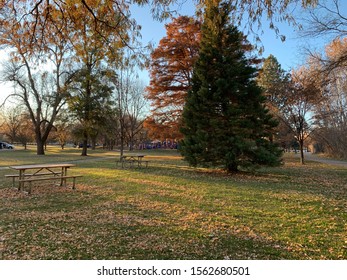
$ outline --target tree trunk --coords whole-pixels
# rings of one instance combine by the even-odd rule
[[[42,140],[42,139],[38,137],[36,140],[37,146],[37,155],[45,155],[45,144]]]
[[[132,134],[130,137],[129,150],[132,151],[134,150],[134,139],[133,141],[134,137]]]
[[[121,161],[124,153],[124,138],[125,137],[121,136],[120,147],[120,157]]]
[[[304,155],[304,149],[303,151],[304,147],[304,140],[299,140],[300,152],[300,160],[301,164],[305,164]]]
[[[228,173],[237,173],[238,171],[238,167],[237,163],[233,162],[229,162],[228,164],[227,162],[227,169]]]
[[[86,131],[84,131],[83,136],[84,136],[83,143],[82,151],[81,156],[87,156],[87,151],[88,139],[88,135]]]

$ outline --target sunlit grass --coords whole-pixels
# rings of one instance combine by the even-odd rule
[[[91,151],[89,157],[81,157],[79,149],[68,149],[64,151],[51,147],[46,156],[35,157],[34,151],[19,151],[0,153],[1,166],[6,166],[6,162],[26,163],[75,161],[77,165],[71,172],[82,175],[78,180],[76,191],[48,186],[35,186],[31,196],[12,190],[10,181],[1,181],[0,186],[0,227],[2,239],[0,255],[2,259],[346,259],[347,238],[346,234],[347,206],[346,169],[311,162],[302,167],[294,157],[286,156],[285,165],[277,168],[265,168],[253,173],[228,174],[223,171],[189,167],[175,151],[141,151],[150,162],[148,168],[122,168],[114,163],[119,153],[99,150]],[[11,170],[0,169],[0,177]]]

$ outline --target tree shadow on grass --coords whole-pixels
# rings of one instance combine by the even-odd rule
[[[203,183],[219,185],[223,187],[228,187],[229,185],[238,186],[242,188],[257,188],[255,189],[276,192],[294,192],[312,195],[323,196],[329,199],[333,199],[346,201],[347,197],[347,184],[345,183],[347,174],[346,169],[342,168],[340,169],[336,168],[330,169],[316,165],[310,167],[294,168],[283,167],[271,168],[264,168],[251,172],[240,172],[231,174],[219,169],[195,168],[184,165],[176,165],[163,163],[145,168],[133,168],[125,169],[129,172],[133,173],[135,178],[139,173],[146,177],[156,179],[162,176],[180,179],[192,184],[195,182],[198,184]]]
[[[133,203],[104,202],[88,208],[75,209],[67,212],[57,211],[53,212],[39,211],[22,212],[15,215],[10,213],[2,223],[3,234],[1,255],[2,259],[295,259],[303,256],[291,253],[285,246],[247,236],[237,236],[227,228],[209,227],[208,229],[201,226],[200,221],[190,220],[190,224],[173,217],[173,220],[168,219],[166,213],[158,210],[145,209]]]

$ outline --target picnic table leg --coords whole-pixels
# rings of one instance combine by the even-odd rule
[[[19,170],[19,177],[18,190],[19,192],[22,188],[23,186],[24,188],[24,182],[19,181],[23,179],[24,179],[25,170]]]
[[[62,177],[67,175],[67,167],[62,167],[61,176]],[[64,179],[65,178],[61,178],[60,182],[60,186],[63,186],[63,184],[65,188],[66,186],[66,178]]]
[[[75,185],[76,177],[73,177],[73,184],[72,189],[74,190],[75,189]]]
[[[29,188],[28,193],[30,195],[31,194],[32,182],[30,180],[29,184]]]

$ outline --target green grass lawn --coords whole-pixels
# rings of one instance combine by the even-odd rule
[[[265,168],[253,173],[227,174],[221,171],[191,168],[184,162],[176,151],[144,151],[150,163],[148,168],[131,168],[123,169],[115,165],[116,152],[98,150],[89,152],[90,156],[81,158],[80,150],[71,148],[63,150],[48,146],[47,156],[36,156],[34,150],[0,151],[0,234],[0,259],[347,259],[347,169],[311,162],[301,167],[297,158],[286,155],[284,166],[276,168]],[[77,166],[69,171],[84,176],[77,179],[77,189],[73,190],[49,185],[34,186],[30,196],[11,188],[11,181],[4,178],[4,174],[15,173],[5,167],[12,165],[45,162],[74,162]]]

